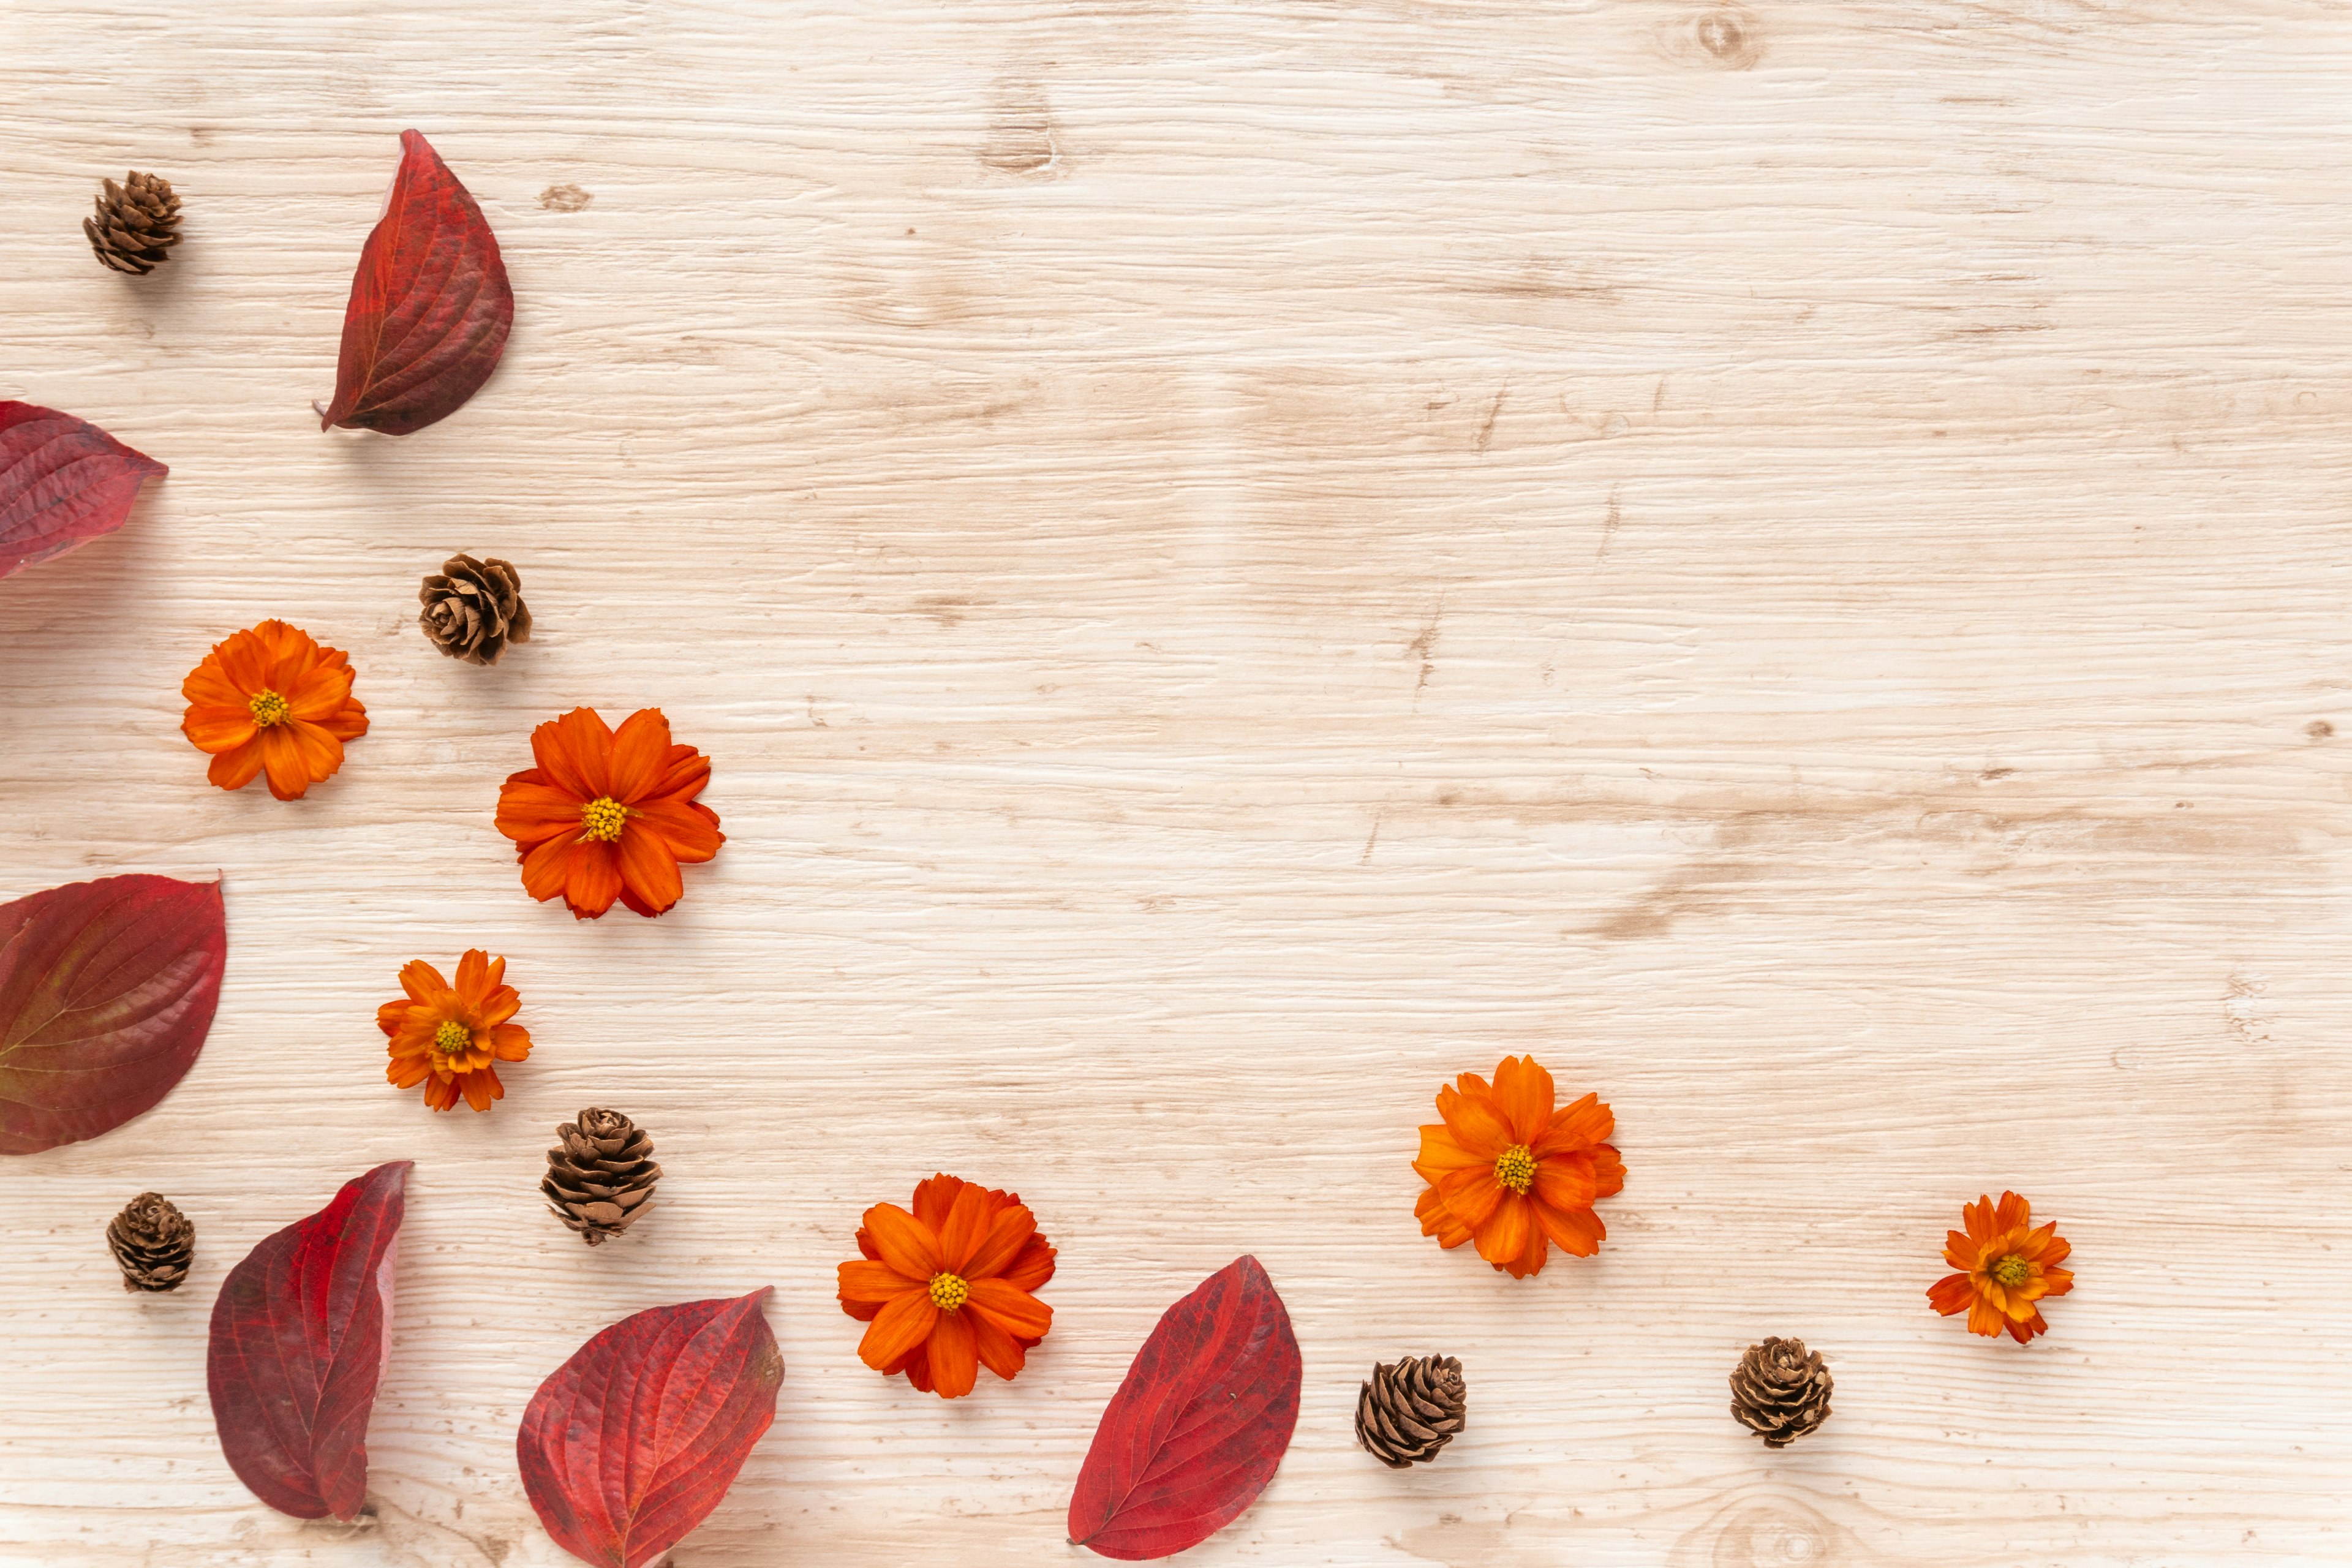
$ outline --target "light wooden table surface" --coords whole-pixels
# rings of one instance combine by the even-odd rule
[[[515,1472],[514,1426],[541,1376],[626,1311],[767,1284],[788,1369],[777,1424],[677,1568],[1075,1564],[1061,1515],[1097,1415],[1161,1308],[1243,1251],[1265,1262],[1298,1326],[1307,1406],[1278,1479],[1194,1563],[1479,1568],[2339,1563],[2352,1558],[2351,992],[2352,437],[2352,10],[2315,3],[999,0],[816,5],[759,0],[7,2],[0,15],[0,394],[70,410],[172,466],[120,534],[0,584],[0,894],[124,869],[225,878],[232,946],[220,1016],[198,1067],[158,1110],[100,1141],[6,1163],[0,1239],[0,1559],[62,1567],[554,1564]],[[205,1318],[226,1268],[372,1163],[416,1160],[367,1522],[304,1526],[253,1501],[219,1457],[204,1389]],[[940,1168],[1021,1191],[1061,1249],[1056,1328],[1021,1379],[948,1406],[862,1369],[832,1287],[859,1210]],[[534,723],[572,705],[658,706],[709,754],[729,844],[668,918],[583,923],[526,900],[491,808]],[[424,131],[489,215],[520,302],[503,368],[467,408],[410,439],[319,432],[350,275],[409,125]],[[1629,1174],[1602,1255],[1517,1284],[1418,1237],[1408,1159],[1440,1079],[1522,1050],[1614,1102]],[[273,615],[351,650],[373,730],[304,802],[217,792],[179,731],[179,680],[214,639]],[[386,1085],[373,1014],[404,960],[507,952],[539,1047],[492,1114],[435,1116]],[[2074,1238],[2080,1286],[2030,1349],[1975,1340],[1924,1303],[1960,1202],[2013,1185]],[[585,1103],[620,1105],[657,1137],[664,1205],[625,1246],[584,1249],[534,1199],[546,1134]],[[1430,1349],[1465,1360],[1474,1424],[1435,1467],[1393,1475],[1351,1447],[1352,1396],[1373,1360]],[[414,626],[416,579],[461,547],[521,566],[539,635],[493,671],[437,658]],[[1825,1431],[1775,1456],[1731,1423],[1724,1378],[1745,1343],[1776,1332],[1824,1349],[1839,1381]],[[77,232],[100,176],[138,166],[178,184],[189,238],[151,279],[102,272]],[[100,1237],[116,1205],[152,1186],[196,1219],[199,1268],[176,1297],[127,1297]]]

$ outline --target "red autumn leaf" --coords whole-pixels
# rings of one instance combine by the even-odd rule
[[[411,1161],[385,1163],[343,1186],[327,1207],[264,1239],[228,1274],[214,1308],[210,1331],[208,1381],[212,1408],[225,1455],[240,1479],[268,1506],[299,1518],[356,1518],[366,1496],[366,1428],[389,1348],[396,1237],[404,1212],[404,1185]]]
[[[723,1499],[757,1440],[772,1423],[784,1364],[761,1310],[769,1287],[740,1298],[688,1302],[640,1311],[599,1332],[543,1382],[528,1405],[517,1437],[518,1458],[526,1491],[550,1536],[568,1552],[601,1568],[639,1568],[657,1558],[701,1522]]]
[[[1067,1515],[1070,1540],[1110,1559],[1146,1560],[1167,1557],[1197,1544],[1243,1513],[1272,1478],[1289,1443],[1298,1414],[1302,1373],[1300,1353],[1284,1305],[1255,1258],[1244,1255],[1163,1313],[1104,1413],[1076,1487]]]
[[[321,409],[322,429],[338,426],[405,436],[455,413],[484,384],[499,363],[513,318],[513,299],[497,242],[474,199],[416,130],[403,132],[404,156],[384,211],[364,246],[348,301],[334,401]]]
[[[123,525],[143,481],[167,474],[167,467],[119,442],[99,427],[56,410],[19,402],[0,401],[0,576],[65,552]]]
[[[27,1154],[100,1135],[154,1106],[189,1071],[205,1042],[215,1011],[226,957],[225,917],[219,886],[144,875],[125,875],[58,887],[0,906],[0,1154]]]

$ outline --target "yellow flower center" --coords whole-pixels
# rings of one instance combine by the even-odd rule
[[[2027,1261],[2021,1257],[2011,1255],[2002,1258],[1993,1264],[1988,1272],[1994,1280],[2005,1288],[2015,1288],[2026,1282],[2031,1276],[2031,1268]]]
[[[256,724],[266,729],[283,721],[289,712],[290,705],[287,699],[274,690],[265,689],[253,695],[248,701],[249,711]]]
[[[610,843],[620,837],[629,813],[626,807],[609,797],[601,797],[585,805],[581,810],[584,836],[591,840]]]
[[[473,1032],[463,1023],[457,1020],[445,1020],[437,1026],[433,1041],[433,1048],[444,1056],[458,1055],[469,1050],[473,1043]]]
[[[1494,1170],[1496,1181],[1514,1193],[1523,1195],[1529,1190],[1537,1171],[1537,1161],[1527,1145],[1514,1145],[1497,1159]]]
[[[964,1279],[955,1274],[943,1272],[932,1277],[929,1284],[929,1294],[935,1306],[942,1310],[951,1311],[961,1309],[970,1298],[970,1286]]]

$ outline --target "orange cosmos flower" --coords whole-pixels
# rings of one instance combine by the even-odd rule
[[[683,893],[679,864],[709,861],[724,841],[716,813],[696,800],[709,778],[709,761],[690,746],[672,743],[667,720],[657,708],[638,710],[614,732],[592,709],[579,708],[535,728],[530,741],[537,767],[512,774],[501,788],[495,826],[516,844],[523,884],[541,902],[561,895],[577,919],[601,918],[617,899],[644,917],[657,916],[672,908]]]
[[[1593,1256],[1606,1233],[1591,1205],[1622,1190],[1624,1169],[1616,1149],[1605,1142],[1613,1130],[1613,1113],[1591,1093],[1556,1112],[1553,1079],[1532,1058],[1506,1058],[1498,1066],[1493,1088],[1475,1073],[1460,1074],[1455,1087],[1441,1088],[1435,1099],[1442,1123],[1423,1126],[1421,1152],[1412,1168],[1430,1184],[1415,1206],[1423,1231],[1449,1249],[1475,1237],[1479,1257],[1517,1279],[1535,1275],[1545,1266],[1548,1242],[1574,1256]]]
[[[509,1021],[519,1009],[519,993],[502,983],[507,960],[469,949],[461,956],[453,987],[435,967],[420,960],[404,965],[399,975],[405,995],[379,1008],[378,1024],[389,1039],[388,1081],[404,1089],[423,1082],[426,1105],[436,1111],[454,1109],[460,1096],[477,1111],[485,1110],[504,1093],[493,1062],[525,1060],[532,1045],[527,1030]]]
[[[856,1238],[865,1259],[840,1264],[838,1297],[845,1313],[869,1325],[858,1350],[863,1362],[887,1376],[904,1372],[913,1387],[952,1399],[972,1392],[979,1364],[1009,1381],[1022,1370],[1027,1352],[1049,1331],[1053,1310],[1033,1296],[1055,1273],[1055,1253],[1017,1196],[940,1173],[915,1187],[912,1214],[887,1203],[868,1209]]]
[[[273,618],[235,634],[215,646],[183,682],[187,706],[182,728],[193,744],[213,756],[208,780],[223,789],[237,790],[266,771],[268,791],[279,800],[297,798],[340,770],[345,742],[368,731],[364,707],[351,697],[353,677],[344,652],[320,645],[304,631]]]
[[[2012,1192],[2004,1192],[1997,1207],[1989,1194],[1963,1207],[1964,1231],[1948,1231],[1944,1258],[1958,1272],[1939,1279],[1927,1293],[1934,1308],[1947,1317],[1967,1310],[1970,1332],[1995,1338],[2004,1330],[2021,1345],[2048,1330],[2036,1303],[2040,1299],[2064,1295],[2073,1289],[2074,1274],[2055,1266],[2070,1256],[2071,1243],[2058,1237],[2054,1222],[2032,1229],[2029,1202]]]

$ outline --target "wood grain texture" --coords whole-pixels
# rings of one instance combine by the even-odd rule
[[[1296,1447],[1259,1504],[1186,1563],[1402,1568],[1937,1568],[2341,1563],[2352,1555],[2351,1054],[2352,868],[2350,15],[2322,1],[978,0],[510,0],[508,5],[13,0],[0,10],[0,394],[73,411],[172,466],[121,532],[0,584],[0,897],[112,870],[226,876],[232,952],[211,1046],[161,1108],[101,1141],[11,1163],[0,1252],[0,1560],[70,1568],[547,1568],[512,1448],[530,1390],[593,1331],[646,1306],[776,1286],[781,1418],[677,1568],[1072,1563],[1062,1512],[1096,1417],[1161,1308],[1244,1250],[1263,1259],[1297,1321],[1307,1391]],[[227,1471],[204,1402],[204,1312],[234,1259],[373,1163],[415,1158],[393,1356],[372,1432],[373,1521],[348,1530],[270,1514]],[[1020,1380],[950,1406],[863,1371],[831,1286],[861,1209],[939,1168],[1022,1192],[1062,1250],[1055,1330]],[[405,440],[318,431],[352,265],[411,125],[426,132],[497,228],[520,305],[503,367],[458,416]],[[539,719],[657,703],[709,754],[730,844],[669,918],[583,924],[525,900],[491,807]],[[1517,1284],[1417,1237],[1408,1159],[1439,1080],[1523,1049],[1615,1103],[1629,1174],[1602,1256]],[[218,637],[274,614],[351,651],[373,725],[339,777],[298,804],[214,791],[178,729],[180,679]],[[406,959],[506,952],[539,1047],[493,1114],[436,1117],[384,1084],[373,1013]],[[1960,1202],[2013,1185],[2066,1228],[2081,1283],[2031,1349],[1974,1341],[1924,1304]],[[621,1246],[581,1247],[534,1199],[545,1135],[585,1103],[619,1104],[656,1136],[665,1205]],[[1375,1360],[1433,1350],[1465,1360],[1472,1421],[1437,1466],[1397,1476],[1350,1448],[1354,1389]],[[493,671],[437,658],[414,626],[417,579],[460,547],[520,563],[538,631]],[[1836,1415],[1778,1456],[1732,1423],[1725,1381],[1743,1345],[1776,1332],[1829,1354]],[[104,272],[77,230],[102,174],[164,172],[186,200],[186,243],[146,280]],[[117,1289],[102,1225],[142,1188],[171,1194],[201,1231],[191,1286],[141,1300]]]

